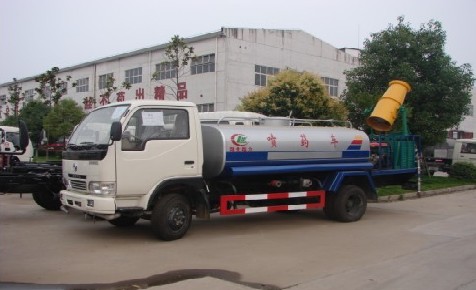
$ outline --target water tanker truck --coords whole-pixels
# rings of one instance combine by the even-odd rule
[[[191,225],[192,216],[209,219],[212,213],[231,215],[306,209],[322,209],[329,218],[343,222],[357,221],[364,215],[368,200],[376,200],[376,185],[404,181],[416,174],[415,146],[410,146],[412,138],[403,140],[411,152],[406,152],[406,158],[413,154],[413,161],[404,166],[395,159],[401,159],[401,150],[390,150],[400,146],[397,139],[393,144],[386,142],[385,153],[390,156],[386,166],[373,164],[371,156],[371,139],[362,131],[344,126],[314,126],[316,120],[296,120],[289,118],[262,118],[251,126],[222,125],[224,122],[201,124],[196,105],[187,102],[141,100],[114,103],[93,110],[75,129],[63,154],[63,177],[66,189],[61,191],[60,196],[64,211],[79,210],[88,215],[102,218],[119,227],[132,226],[141,218],[151,221],[153,231],[163,240],[174,240],[183,237]],[[389,94],[402,92],[393,85],[388,88]],[[378,123],[393,123],[385,114]]]

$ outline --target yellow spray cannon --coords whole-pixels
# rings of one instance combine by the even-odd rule
[[[397,117],[399,108],[400,108],[404,101],[406,94],[411,91],[411,86],[407,83],[403,81],[395,80],[389,83],[389,87],[382,97],[380,99],[376,105],[370,117],[367,118],[367,124],[372,128],[378,131],[382,131],[386,132],[391,130],[393,124]]]

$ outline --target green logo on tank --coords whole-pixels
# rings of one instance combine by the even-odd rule
[[[236,146],[246,146],[248,144],[247,140],[247,136],[242,134],[235,134],[231,136],[231,142]]]

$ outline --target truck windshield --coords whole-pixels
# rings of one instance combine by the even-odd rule
[[[80,146],[103,145],[108,144],[110,140],[110,130],[112,122],[120,120],[124,113],[127,109],[129,105],[120,105],[116,106],[106,107],[91,112],[78,126],[70,138],[68,145],[68,147],[73,146]]]

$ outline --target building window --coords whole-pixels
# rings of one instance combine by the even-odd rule
[[[7,100],[6,95],[0,95],[0,105],[5,105],[7,104]]]
[[[260,86],[266,86],[267,82],[268,76],[276,75],[280,71],[279,68],[273,67],[269,67],[257,65],[255,65],[255,85]]]
[[[137,67],[139,68],[136,68],[128,70],[125,71],[125,82],[129,83],[130,84],[141,83],[142,81],[142,67]]]
[[[338,97],[338,86],[339,80],[337,79],[330,78],[326,77],[322,77],[321,79],[325,84],[328,91],[328,94],[331,96]]]
[[[209,54],[207,55],[199,56],[192,59],[191,66],[191,73],[192,75],[210,72],[214,72],[215,70],[215,54]]]
[[[33,101],[35,94],[35,89],[28,89],[30,90],[25,90],[24,94],[25,102],[28,102]]]
[[[163,62],[156,65],[156,79],[158,80],[162,80],[166,79],[175,78],[177,75],[177,71],[173,66],[171,62]]]
[[[98,88],[100,89],[104,89],[108,87],[108,83],[109,85],[113,85],[109,83],[113,78],[113,73],[107,73],[109,74],[100,75],[99,78]]]
[[[76,92],[88,92],[89,90],[89,78],[84,78],[82,79],[78,79],[76,83]]]
[[[214,104],[212,103],[208,103],[206,104],[197,104],[197,108],[199,112],[214,112]]]

